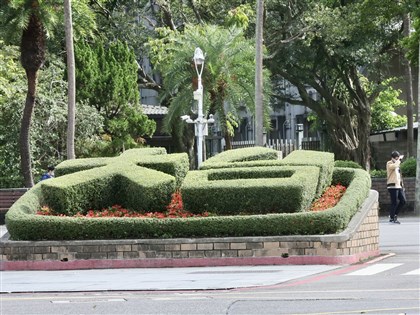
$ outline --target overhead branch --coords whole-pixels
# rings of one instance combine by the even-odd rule
[[[196,18],[199,24],[203,24],[203,21],[199,12],[197,9],[193,0],[189,0],[188,2],[193,11]]]
[[[138,65],[138,83],[140,87],[140,88],[144,88],[151,89],[156,91],[160,91],[162,89],[161,85],[156,82],[152,77],[145,72],[143,67],[139,64]]]
[[[161,11],[163,14],[163,23],[167,26],[172,30],[175,31],[176,29],[175,23],[174,22],[172,13],[170,7],[170,3],[167,1],[162,1],[164,0],[160,1],[156,1],[156,5],[158,5],[161,10]]]

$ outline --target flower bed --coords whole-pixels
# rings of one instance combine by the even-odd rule
[[[206,212],[199,214],[194,214],[184,209],[181,193],[178,191],[172,195],[171,203],[167,207],[167,212],[138,212],[123,208],[121,205],[115,205],[99,210],[89,210],[85,213],[78,212],[72,217],[100,218],[109,217],[120,217],[153,218],[161,219],[170,218],[208,217],[210,213]],[[346,191],[346,187],[340,184],[334,185],[327,188],[321,197],[312,202],[310,209],[312,211],[322,211],[334,207],[340,200]],[[58,216],[65,217],[65,214],[57,213],[52,209],[47,206],[44,206],[35,214],[39,215],[52,216]]]
[[[328,209],[334,207],[340,200],[346,191],[346,187],[340,184],[336,184],[338,185],[333,185],[327,188],[321,197],[314,201],[311,206],[310,210],[313,211],[320,211]]]
[[[183,209],[183,204],[181,195],[178,191],[172,195],[171,203],[166,207],[167,211],[163,212],[138,212],[123,208],[121,205],[113,205],[109,207],[98,210],[89,210],[85,213],[77,212],[73,217],[99,218],[110,217],[145,218],[155,218],[159,219],[170,218],[178,218],[201,217],[206,217],[210,214],[207,211],[202,214],[193,214]],[[57,216],[66,217],[67,215],[55,212],[55,211],[47,206],[43,206],[36,214],[38,215],[51,216]]]

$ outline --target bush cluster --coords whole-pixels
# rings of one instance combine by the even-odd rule
[[[192,171],[188,173],[181,188],[185,209],[193,213],[198,213],[206,211],[219,215],[254,214],[304,211],[315,197],[320,168],[308,166],[274,166],[272,167],[254,167],[227,169],[218,169],[198,171]]]
[[[337,160],[334,162],[334,166],[337,167],[351,168],[362,169],[362,166],[359,164],[353,161],[349,160]]]
[[[149,148],[145,149],[134,149],[126,151],[118,158],[101,158],[72,160],[66,161],[57,166],[59,176],[53,180],[45,181],[41,187],[46,204],[59,213],[72,215],[78,212],[85,212],[93,208],[102,208],[114,204],[120,204],[135,211],[149,210],[160,211],[166,207],[175,189],[180,186],[189,168],[187,154],[177,154],[167,155],[164,148]]]
[[[280,165],[273,165],[265,170],[256,164],[250,169],[210,169],[205,171],[192,172],[186,176],[184,189],[195,180],[218,184],[226,182],[246,185],[250,182],[267,182],[255,193],[264,197],[261,201],[276,198],[275,181],[279,177],[278,181],[292,181],[293,176],[298,177],[302,185],[308,185],[309,195],[314,195],[319,182],[313,174],[331,170],[330,174],[324,175],[322,181],[331,178],[328,185],[340,183],[348,186],[346,192],[336,206],[328,210],[316,212],[304,211],[289,213],[279,213],[243,215],[242,210],[246,213],[250,208],[236,208],[235,215],[226,215],[203,217],[158,219],[154,218],[104,218],[96,219],[81,217],[40,216],[35,213],[45,204],[46,199],[57,198],[76,204],[79,196],[86,200],[98,195],[108,194],[114,197],[100,197],[112,199],[119,194],[126,194],[123,199],[131,206],[137,206],[145,196],[151,200],[154,199],[148,193],[152,194],[156,187],[139,194],[138,187],[140,181],[142,185],[154,180],[145,175],[159,173],[171,180],[171,189],[175,189],[175,177],[150,169],[150,173],[141,173],[144,178],[142,182],[134,172],[122,181],[118,172],[123,172],[127,165],[110,165],[76,173],[60,178],[45,181],[36,185],[17,201],[6,214],[6,224],[13,240],[58,240],[148,238],[185,237],[263,236],[274,235],[304,235],[337,233],[345,228],[368,194],[371,182],[369,174],[363,170],[347,168],[335,168],[333,172],[329,156],[310,152],[306,158],[304,150],[289,161],[285,160],[287,166],[282,171]],[[76,184],[78,176],[98,174],[108,167],[118,175],[110,175],[110,171],[104,171],[102,178],[88,185]],[[230,199],[233,192],[226,185],[226,189],[217,190],[219,195],[210,195],[206,202],[213,202],[218,199]],[[52,185],[51,190],[57,189],[55,193],[48,193],[47,185]],[[300,169],[305,169],[305,177],[299,177]],[[235,197],[238,203],[249,198],[243,198]],[[105,185],[109,180],[116,185]],[[170,190],[162,185],[161,191]],[[67,184],[69,189],[61,189]],[[302,199],[309,198],[303,194]],[[304,201],[296,201],[302,205]],[[121,205],[129,209],[125,203]],[[286,184],[281,188],[286,190]],[[262,178],[265,174],[269,178]]]
[[[206,165],[202,164],[201,170],[212,169],[246,167],[258,167],[256,166],[264,167],[287,166],[317,166],[320,170],[320,175],[318,181],[316,193],[320,195],[331,182],[333,169],[334,169],[334,155],[331,153],[306,150],[296,150],[289,154],[285,159],[281,160],[265,159],[261,156],[261,160],[257,160],[256,155],[252,160],[248,160],[241,162],[239,158],[235,160],[229,158],[229,152],[244,150],[246,149],[238,149],[236,150],[225,151],[224,160],[223,162],[218,159],[214,162],[218,155],[209,159]],[[250,154],[252,148],[246,148],[248,149],[247,153]],[[235,156],[239,153],[235,152]]]
[[[243,148],[232,150],[225,151],[218,154],[214,156],[202,163],[200,169],[223,168],[228,164],[242,162],[250,161],[271,160],[278,160],[278,151],[269,148],[261,147],[252,147],[250,148]]]
[[[400,168],[403,176],[406,177],[416,177],[416,172],[417,162],[416,158],[412,157],[408,158],[408,159],[401,163]]]

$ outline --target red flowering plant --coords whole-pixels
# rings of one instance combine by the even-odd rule
[[[327,188],[324,192],[322,196],[313,202],[310,208],[311,211],[321,211],[330,208],[334,207],[340,200],[341,198],[344,194],[346,190],[346,187],[340,184],[336,184],[338,185],[333,185]]]
[[[207,212],[200,214],[195,215],[183,209],[183,205],[181,193],[178,191],[172,195],[171,203],[166,207],[167,212],[137,212],[126,209],[119,205],[114,205],[107,208],[103,208],[102,210],[88,210],[86,214],[79,212],[74,217],[100,218],[107,217],[128,217],[151,218],[156,218],[160,219],[169,218],[176,218],[199,217],[205,217],[209,215]],[[47,206],[43,206],[37,213],[39,215],[57,215],[52,209]],[[67,215],[61,214],[59,216],[65,216]]]

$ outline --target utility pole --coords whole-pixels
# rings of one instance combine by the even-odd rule
[[[74,146],[75,138],[75,114],[76,110],[75,99],[76,90],[75,75],[75,62],[74,57],[73,36],[72,17],[71,0],[64,0],[65,32],[66,43],[67,59],[68,85],[68,113],[67,122],[68,126],[67,129],[67,159],[75,159],[75,150]]]
[[[255,78],[255,146],[264,146],[263,133],[263,118],[264,114],[263,103],[263,20],[264,0],[257,0],[257,9],[256,32],[256,55]]]

